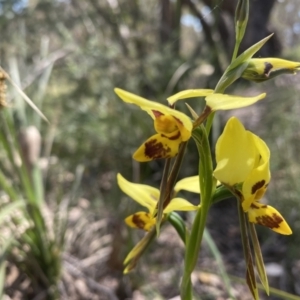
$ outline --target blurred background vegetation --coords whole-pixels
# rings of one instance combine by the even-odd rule
[[[228,0],[23,0],[0,0],[0,64],[49,119],[50,125],[43,121],[25,103],[20,94],[8,82],[7,107],[1,113],[0,181],[2,189],[0,193],[0,243],[1,250],[0,285],[4,299],[168,299],[178,295],[178,279],[180,275],[183,247],[168,227],[132,275],[122,276],[122,259],[143,234],[126,229],[122,220],[137,207],[119,191],[115,179],[118,171],[129,180],[151,184],[158,186],[161,175],[161,161],[140,165],[132,161],[131,154],[153,130],[150,118],[134,107],[124,104],[113,92],[114,87],[119,87],[149,99],[164,102],[167,96],[183,89],[194,88],[213,88],[230,60],[234,42],[234,28],[233,23],[236,1]],[[280,210],[294,231],[292,236],[282,237],[262,228],[259,232],[271,283],[275,287],[300,296],[300,225],[299,221],[300,201],[299,168],[300,134],[299,75],[293,76],[286,75],[269,82],[254,85],[241,80],[230,89],[230,93],[249,95],[267,91],[267,99],[247,109],[218,114],[212,138],[213,145],[229,115],[237,115],[249,129],[260,135],[271,148],[272,182],[265,199]],[[300,4],[298,0],[250,0],[250,20],[242,50],[274,31],[274,37],[257,55],[263,57],[274,56],[300,61]],[[216,206],[212,211],[209,229],[222,254],[229,273],[243,278],[244,273],[235,204],[229,201]],[[205,277],[203,271],[219,273],[213,255],[204,246],[195,279],[198,295],[208,300],[227,295],[221,284],[212,284],[214,277]],[[197,155],[194,145],[190,143],[181,176],[195,175],[197,171]],[[236,299],[246,299],[247,290],[236,285]],[[203,104],[198,98],[188,102],[197,112]]]

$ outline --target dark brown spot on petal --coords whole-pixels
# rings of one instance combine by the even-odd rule
[[[138,228],[143,229],[144,229],[144,228],[146,224],[140,217],[138,214],[134,214],[132,217],[132,221]],[[147,212],[146,215],[149,215]]]
[[[152,159],[166,158],[170,157],[171,148],[166,145],[164,145],[160,142],[158,142],[156,138],[145,143],[145,156],[146,156]]]
[[[156,118],[160,117],[160,116],[164,115],[164,114],[158,111],[154,110],[152,110],[153,113]]]
[[[252,203],[251,206],[252,209],[259,209],[259,206],[256,206],[255,203]]]
[[[272,229],[274,228],[278,228],[280,227],[280,223],[284,221],[283,220],[280,216],[275,213],[274,212],[272,216],[270,216],[266,215],[257,217],[256,218],[257,223],[263,226],[265,226]]]
[[[256,183],[254,183],[256,184],[252,186],[252,194],[255,194],[257,191],[258,190],[263,187],[264,187],[265,183],[265,180],[262,180],[260,181]]]
[[[183,124],[181,120],[173,116],[171,116],[175,119],[177,119],[175,120],[181,124]]]
[[[263,63],[265,64],[264,72],[264,76],[265,74],[268,78],[270,72],[273,67],[273,65],[271,63],[267,62]]]
[[[264,205],[258,206],[254,203],[252,203],[251,206],[252,209],[258,209],[263,208],[267,208],[267,205]]]
[[[160,135],[162,136],[169,139],[170,140],[175,140],[179,138],[181,135],[179,130],[174,136],[172,136],[168,137],[162,134]]]

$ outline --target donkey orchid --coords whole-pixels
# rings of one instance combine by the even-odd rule
[[[178,152],[180,144],[188,140],[191,136],[192,126],[193,128],[192,122],[188,116],[183,113],[154,101],[150,101],[141,97],[123,90],[116,88],[115,91],[118,96],[125,102],[135,104],[150,115],[154,121],[154,127],[157,133],[145,141],[136,151],[133,155],[134,159],[140,162],[144,162],[162,158],[168,158],[176,156]]]
[[[130,216],[125,219],[126,224],[134,228],[139,228],[148,231],[156,224],[156,218],[152,216],[155,209],[159,198],[160,192],[159,190],[153,187],[147,185],[134,183],[128,181],[120,174],[118,174],[117,177],[118,184],[121,190],[135,201],[148,209],[148,212],[141,211],[137,212]],[[175,197],[170,202],[162,213],[167,214],[173,211],[186,211],[197,210],[200,206],[195,206],[183,198]],[[176,184],[174,188],[175,193],[180,191],[178,190],[185,190],[197,193],[201,191],[195,186],[199,185],[199,179],[197,175],[192,177],[186,178]]]
[[[216,157],[217,165],[214,174],[215,178],[231,189],[235,195],[241,199],[244,212],[248,212],[248,217],[250,222],[259,224],[268,227],[274,231],[279,233],[288,235],[292,233],[291,229],[280,213],[276,209],[271,206],[263,204],[259,202],[262,198],[270,181],[269,161],[270,157],[270,152],[264,141],[252,133],[246,130],[237,118],[232,117],[227,123],[223,132],[219,138],[216,145]]]

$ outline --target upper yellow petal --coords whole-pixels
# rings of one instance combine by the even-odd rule
[[[199,176],[197,175],[195,176],[193,176],[182,179],[177,182],[174,187],[174,191],[176,194],[181,190],[185,190],[190,192],[199,193],[200,193]]]
[[[246,131],[244,127],[236,117],[231,117],[227,123],[222,134],[219,138],[216,145],[216,157],[217,165],[213,175],[221,182],[230,186],[243,182],[252,170],[257,160],[257,151],[250,132]]]
[[[141,184],[134,183],[127,181],[119,172],[117,175],[117,181],[119,186],[122,191],[130,197],[141,205],[147,208],[148,208],[149,212],[152,213],[156,205],[159,198],[160,193],[159,190],[150,186]]]
[[[267,227],[278,233],[286,235],[288,235],[292,234],[292,232],[289,226],[285,220],[282,216],[276,209],[271,206],[266,205],[257,202],[253,204],[252,204],[248,212],[248,217],[250,222],[262,225]]]
[[[213,93],[214,91],[215,90],[207,89],[191,89],[189,90],[185,90],[175,94],[170,97],[167,98],[168,103],[171,105],[172,105],[179,100],[186,99],[186,98],[203,97],[207,96]]]
[[[173,198],[166,208],[164,209],[164,213],[168,213],[174,211],[187,211],[196,210],[200,207],[192,204],[186,200],[182,198]]]
[[[205,98],[207,106],[208,106],[213,110],[211,111],[222,110],[226,110],[240,108],[248,106],[253,104],[258,101],[264,99],[267,93],[263,93],[257,96],[253,97],[245,97],[237,96],[222,94],[215,93],[210,95]]]
[[[191,119],[188,116],[181,112],[166,106],[154,101],[150,101],[146,99],[118,88],[113,89],[117,95],[125,102],[130,103],[132,103],[138,106],[143,110],[145,111],[155,120],[156,117],[153,111],[161,112],[159,113],[166,115],[170,115],[176,118],[182,125],[186,130],[186,131],[191,133],[193,126]]]
[[[157,159],[173,157],[177,155],[179,148],[180,144],[182,141],[179,131],[176,137],[170,138],[166,137],[161,134],[156,134],[152,136],[141,145],[136,151],[133,155],[134,159],[140,162],[145,162]]]

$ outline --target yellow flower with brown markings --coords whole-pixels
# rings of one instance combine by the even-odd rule
[[[215,178],[228,187],[241,199],[244,212],[248,212],[248,217],[250,222],[259,224],[268,227],[274,231],[279,233],[288,235],[292,233],[291,229],[282,216],[276,209],[271,206],[263,204],[259,202],[262,198],[270,181],[270,173],[269,168],[270,152],[265,142],[251,132],[247,131],[237,118],[231,117],[227,123],[222,134],[219,138],[216,145],[216,157],[217,165],[214,174]]]
[[[156,224],[156,218],[153,217],[153,213],[156,208],[157,202],[159,198],[160,194],[159,190],[153,187],[147,185],[134,183],[127,181],[121,174],[117,174],[117,180],[118,184],[121,190],[135,201],[148,209],[148,212],[140,211],[133,214],[126,218],[125,221],[127,225],[133,228],[138,228],[143,230],[148,231]],[[187,211],[196,210],[200,207],[193,205],[189,202],[183,198],[175,197],[170,202],[162,213],[167,214],[173,211]],[[177,182],[174,188],[174,192],[176,193],[180,190],[185,190],[197,193],[200,193],[199,182],[199,176],[192,176],[194,177],[189,177]]]
[[[140,162],[144,162],[164,158],[168,158],[176,156],[178,152],[180,144],[190,139],[193,126],[189,117],[182,113],[159,103],[152,101],[146,99],[118,88],[114,89],[118,96],[125,102],[135,104],[150,115],[154,121],[154,127],[157,133],[145,141],[136,151],[133,155],[134,159]]]
[[[250,58],[248,65],[242,75],[243,78],[249,80],[256,82],[262,82],[273,78],[279,75],[284,74],[296,74],[296,72],[300,70],[300,62],[295,62],[287,60],[276,58]]]

